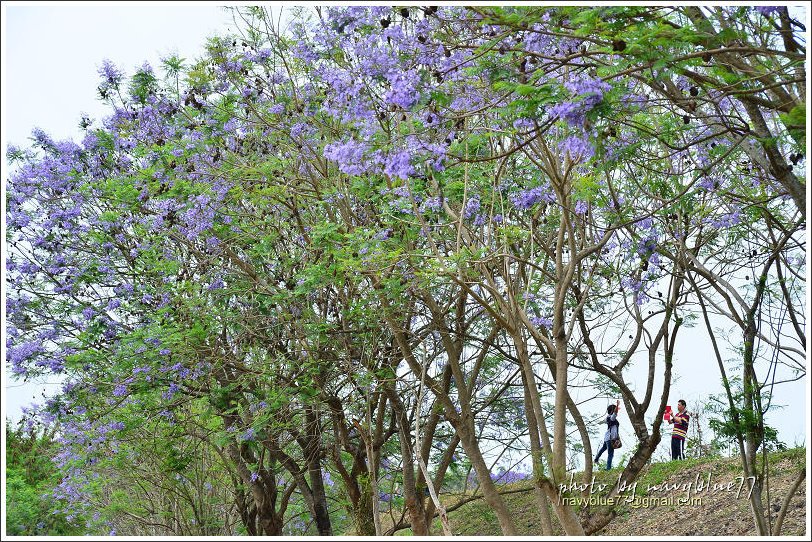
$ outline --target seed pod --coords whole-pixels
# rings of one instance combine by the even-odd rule
[[[625,41],[620,39],[618,40],[613,40],[612,43],[612,50],[616,52],[621,52],[625,50],[626,46],[627,46]]]

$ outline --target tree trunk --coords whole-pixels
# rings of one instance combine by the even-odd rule
[[[490,476],[490,471],[481,453],[476,439],[472,420],[468,416],[456,423],[455,428],[460,438],[461,443],[476,473],[484,499],[496,515],[503,535],[514,536],[518,534],[509,510]]]
[[[313,504],[313,514],[319,536],[333,536],[329,514],[325,489],[322,476],[321,461],[321,429],[318,420],[318,414],[311,409],[306,412],[306,422],[307,446],[304,450],[307,461]]]
[[[360,489],[357,500],[353,502],[352,511],[357,535],[364,536],[376,536],[373,514],[373,497],[370,484],[365,484]]]
[[[423,495],[418,493],[416,483],[415,464],[409,426],[404,407],[393,386],[387,386],[386,391],[393,409],[393,413],[396,417],[399,432],[403,467],[403,488],[405,505],[410,519],[413,536],[427,536],[429,532],[423,504]]]
[[[523,385],[525,389],[524,398],[525,412],[528,425],[534,480],[534,492],[541,519],[541,535],[546,536],[552,536],[552,520],[550,514],[548,497],[542,488],[542,479],[546,477],[543,464],[543,452],[541,443],[539,422],[534,406],[532,397],[537,394],[534,375],[524,343],[521,337],[514,337],[514,342],[517,349],[517,356],[519,360]]]

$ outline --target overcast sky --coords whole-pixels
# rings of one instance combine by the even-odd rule
[[[2,98],[2,122],[3,152],[9,142],[24,147],[33,127],[41,128],[57,140],[79,136],[78,122],[83,112],[97,119],[108,112],[97,99],[98,67],[104,59],[109,59],[128,74],[146,61],[157,68],[162,58],[174,52],[190,61],[200,55],[207,37],[235,29],[229,13],[214,4],[173,5],[157,4],[118,6],[67,6],[58,5],[10,6],[4,3]],[[681,330],[674,367],[676,375],[669,404],[675,405],[678,398],[686,398],[690,407],[721,391],[720,379],[709,341],[702,327]],[[789,444],[805,444],[808,424],[806,380],[781,387],[773,403],[784,407],[772,414],[767,422],[779,429],[780,438]],[[41,399],[42,385],[22,384],[6,381],[4,361],[4,404],[6,417],[18,418],[22,406]],[[585,408],[590,418],[604,411],[607,399],[602,399]],[[575,392],[576,400],[587,398],[588,391]],[[646,381],[644,369],[633,375]],[[624,428],[628,438],[632,437],[627,422]]]

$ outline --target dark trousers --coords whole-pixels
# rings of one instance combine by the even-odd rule
[[[671,442],[671,446],[672,460],[685,459],[684,450],[684,440],[672,437]]]
[[[614,452],[614,448],[611,443],[611,441],[604,441],[602,446],[599,450],[595,458],[596,463],[604,451],[608,451],[608,457],[606,466],[606,470],[610,470],[611,468]]]

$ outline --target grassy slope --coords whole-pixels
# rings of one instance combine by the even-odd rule
[[[675,524],[672,512],[678,506],[666,504],[633,507],[627,504],[615,505],[619,512],[618,517],[597,534],[618,536],[629,535],[651,535],[655,536],[678,535],[754,535],[753,521],[745,493],[738,500],[734,488],[730,493],[721,491],[706,491],[698,494],[702,500],[701,504],[681,506],[682,518]],[[637,495],[645,495],[649,485],[694,483],[698,474],[704,481],[711,472],[711,483],[726,484],[735,480],[741,471],[738,458],[692,459],[681,462],[655,463],[646,468],[638,481]],[[498,524],[493,513],[481,499],[466,504],[448,514],[454,535],[501,535]],[[777,510],[805,461],[806,451],[801,448],[771,454],[770,501]],[[539,516],[531,490],[505,496],[520,535],[540,535]],[[805,527],[806,507],[806,482],[803,482],[792,499],[781,535],[807,535]],[[596,482],[615,480],[621,471],[596,472]],[[648,496],[685,495],[683,491],[659,492],[652,490]],[[510,485],[504,489],[529,488],[529,483]],[[439,535],[442,531],[438,519],[431,530]],[[445,506],[451,506],[455,499],[449,499]],[[397,533],[398,535],[409,534],[409,529]]]

